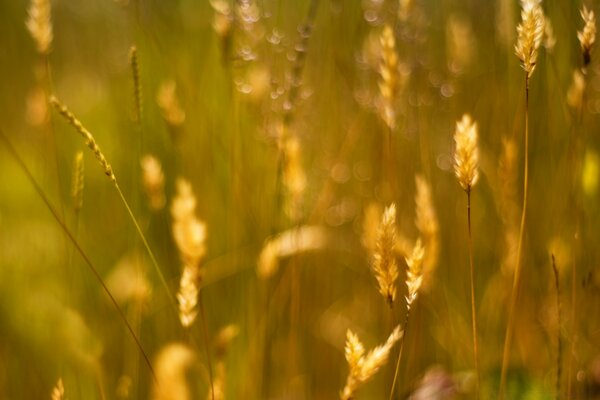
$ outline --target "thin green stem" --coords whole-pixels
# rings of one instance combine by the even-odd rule
[[[551,255],[552,261],[552,266],[554,274],[554,278],[556,295],[557,326],[557,347],[556,362],[557,366],[556,379],[556,399],[560,400],[561,386],[562,358],[562,351],[561,328],[561,324],[562,318],[561,314],[560,293],[559,272],[556,266],[555,258],[554,254]]]
[[[177,311],[178,309],[166,280],[151,249],[142,230],[137,221],[116,180],[115,179],[114,185],[122,201],[125,206],[130,217],[138,233],[147,252],[162,283],[166,290],[171,304],[173,308]]]
[[[61,218],[41,187],[35,179],[16,150],[1,130],[0,137],[9,151],[25,174],[37,193],[51,213],[54,218],[67,237],[72,243],[77,251],[81,256],[112,303],[133,339],[145,360],[155,382],[156,376],[150,360],[143,349],[142,345],[116,300],[106,285],[102,277],[67,226]]]
[[[393,400],[394,395],[397,383],[398,375],[400,367],[401,358],[402,356],[405,339],[408,326],[410,313],[410,305],[405,315],[405,318],[403,323],[402,338],[401,337],[399,352],[395,368],[394,376],[391,389],[390,391],[389,400]]]
[[[506,379],[506,374],[510,356],[511,343],[514,330],[516,304],[518,298],[520,282],[522,262],[522,253],[526,216],[528,193],[528,148],[529,114],[529,77],[526,72],[525,93],[525,128],[524,167],[524,176],[523,199],[519,236],[516,259],[516,264],[510,301],[509,315],[508,320],[503,352],[503,357],[499,390],[499,399],[502,400],[504,395],[504,387]]]
[[[477,336],[477,324],[475,302],[474,272],[473,248],[472,241],[471,218],[471,189],[470,186],[467,190],[467,211],[468,233],[468,241],[470,265],[470,278],[471,300],[472,330],[473,340],[474,360],[477,378],[476,385],[476,399],[480,398],[479,397],[481,381],[479,363],[478,341]]]

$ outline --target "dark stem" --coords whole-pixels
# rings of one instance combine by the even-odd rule
[[[474,272],[474,267],[471,222],[471,187],[469,186],[466,192],[467,194],[467,211],[468,233],[468,241],[470,265],[470,278],[471,300],[472,330],[474,354],[474,360],[477,378],[476,385],[476,398],[479,399],[480,385],[480,377],[479,358],[477,334],[477,324],[475,302]]]

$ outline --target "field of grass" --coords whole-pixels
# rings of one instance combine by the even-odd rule
[[[0,399],[151,399],[155,400],[228,399],[508,399],[600,399],[600,65],[595,48],[597,2],[589,0],[354,0],[0,0],[0,381]]]

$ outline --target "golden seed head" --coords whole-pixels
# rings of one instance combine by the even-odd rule
[[[51,395],[51,399],[54,400],[63,400],[65,392],[63,383],[62,378],[60,378],[53,389]]]
[[[191,184],[187,181],[180,178],[176,184],[177,193],[172,203],[171,212],[173,219],[173,224],[172,228],[174,239],[180,254],[183,264],[198,267],[206,252],[206,224],[195,216],[196,198],[192,190]]]
[[[160,161],[155,157],[151,155],[146,155],[141,159],[142,177],[142,184],[149,201],[150,208],[155,211],[161,210],[165,206],[164,183],[165,180]]]
[[[26,26],[30,33],[36,44],[37,50],[40,54],[48,54],[50,51],[53,38],[53,34],[51,16],[51,7],[50,0],[31,0],[31,1],[28,11],[28,18],[26,22]]]
[[[164,119],[167,124],[174,127],[180,127],[185,121],[186,115],[181,106],[178,98],[176,94],[176,84],[174,80],[169,80],[162,83],[157,94],[156,101],[160,109]]]
[[[104,171],[111,181],[116,182],[116,178],[110,165],[107,161],[101,150],[97,144],[93,136],[71,112],[67,107],[58,100],[55,96],[51,96],[50,102],[61,116],[66,119],[69,124],[84,138],[86,144],[94,154]]]
[[[78,151],[75,156],[73,172],[72,190],[71,193],[73,201],[73,209],[77,212],[82,209],[83,201],[84,179],[84,160],[82,151]]]
[[[378,230],[375,253],[373,255],[372,269],[378,283],[378,288],[380,293],[388,302],[391,306],[396,297],[396,281],[398,277],[398,270],[397,263],[394,251],[394,247],[396,244],[396,206],[392,204],[384,210]]]
[[[457,122],[454,138],[456,147],[454,159],[455,163],[454,167],[456,176],[462,188],[466,191],[470,191],[473,186],[477,183],[479,175],[478,172],[478,161],[479,157],[477,144],[478,138],[478,127],[476,122],[474,122],[469,114],[464,114],[461,120]]]
[[[382,118],[386,124],[390,129],[394,129],[396,124],[396,118],[395,105],[399,88],[399,60],[396,51],[396,43],[393,30],[389,25],[385,25],[380,38],[381,50],[381,58],[379,68],[380,79],[379,83],[379,87],[382,103],[382,108],[381,112]]]
[[[151,400],[172,400],[191,399],[193,391],[190,387],[188,375],[191,369],[197,362],[196,354],[188,346],[178,343],[171,343],[160,350],[154,362],[156,375],[156,379],[154,382]]]
[[[199,281],[199,267],[192,265],[185,265],[183,271],[180,281],[180,289],[176,296],[179,306],[179,315],[182,326],[186,328],[191,326],[195,320],[198,312],[197,306],[199,290],[197,282]]]
[[[595,41],[596,35],[596,26],[595,15],[593,10],[588,10],[585,5],[584,5],[581,11],[580,11],[584,24],[583,30],[577,32],[577,36],[581,46],[582,52],[583,57],[584,67],[590,63],[591,59],[591,53],[592,47]]]
[[[528,79],[532,75],[537,61],[538,51],[544,37],[545,25],[545,17],[541,5],[541,0],[522,0],[521,23],[517,26],[518,38],[515,48],[515,53],[521,62],[523,69],[526,71]]]
[[[409,310],[415,299],[416,299],[423,280],[422,269],[422,264],[425,252],[420,239],[418,239],[414,247],[411,255],[405,258],[408,267],[406,284],[408,288],[408,293],[406,297],[407,307]]]
[[[266,279],[276,273],[278,268],[280,259],[304,252],[319,250],[325,248],[329,240],[327,232],[323,227],[317,226],[301,226],[283,232],[267,240],[260,253],[257,265],[257,274],[262,279]]]
[[[422,175],[417,175],[415,179],[416,183],[416,195],[415,199],[416,207],[416,217],[415,224],[427,248],[427,252],[423,261],[423,265],[424,287],[430,283],[430,278],[437,265],[439,250],[439,225],[431,193],[431,188],[427,180]]]
[[[365,355],[365,349],[358,336],[348,329],[345,350],[345,356],[350,369],[346,383],[340,394],[341,400],[348,400],[353,399],[358,389],[365,383],[368,382],[387,361],[392,348],[396,342],[400,340],[403,335],[403,331],[399,328],[401,327],[397,325],[384,344],[376,347],[370,351]]]

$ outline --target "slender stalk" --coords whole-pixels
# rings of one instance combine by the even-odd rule
[[[556,296],[557,325],[557,346],[556,363],[557,367],[556,378],[556,400],[560,399],[561,389],[562,357],[561,323],[562,319],[561,312],[560,295],[559,272],[556,266],[555,258],[554,254],[551,255],[552,261],[552,266],[554,273],[554,277]]]
[[[405,339],[408,326],[410,313],[410,308],[408,308],[405,317],[403,324],[403,332],[400,344],[399,352],[396,364],[392,386],[390,391],[389,400],[393,400],[394,395],[397,383],[397,381],[400,365],[401,358],[402,356]]]
[[[506,375],[508,364],[510,357],[510,353],[512,337],[514,330],[516,302],[517,303],[520,282],[522,261],[522,251],[526,217],[528,193],[528,148],[529,114],[529,77],[526,71],[525,90],[525,122],[524,173],[523,201],[517,252],[517,256],[510,302],[509,314],[503,352],[503,357],[499,390],[499,399],[502,400],[504,395],[503,391],[506,379]]]
[[[207,321],[204,307],[202,299],[202,292],[199,293],[198,299],[198,303],[201,319],[203,336],[205,345],[205,349],[207,358],[207,365],[209,376],[210,385],[211,391],[211,400],[215,400],[214,389],[214,382],[212,370],[212,366],[209,341],[209,338],[207,326]]]
[[[474,359],[477,378],[476,385],[476,397],[478,400],[480,391],[481,381],[479,363],[479,358],[477,334],[477,324],[475,302],[474,272],[473,248],[472,241],[471,218],[471,191],[470,187],[467,191],[467,211],[468,233],[468,241],[470,265],[470,279],[471,301],[472,327]]]
[[[577,313],[577,295],[578,257],[580,249],[580,243],[582,211],[580,192],[581,188],[578,184],[581,173],[581,161],[578,162],[577,156],[581,156],[583,144],[582,131],[583,119],[583,108],[586,100],[587,84],[586,78],[587,74],[587,69],[583,66],[581,70],[584,78],[584,89],[580,106],[578,112],[578,118],[576,124],[572,158],[571,165],[573,176],[572,186],[573,193],[572,197],[575,225],[573,237],[572,265],[571,272],[571,318],[572,322],[571,331],[571,338],[567,376],[567,395],[569,399],[574,398],[572,394],[572,374],[574,362],[575,345],[577,338],[577,328],[578,324]]]
[[[142,230],[137,221],[117,182],[115,179],[114,185],[134,225],[151,260],[158,274],[162,284],[166,288],[171,305],[175,310],[179,310],[178,309],[165,278],[151,249]]]
[[[67,237],[71,241],[75,248],[91,271],[100,285],[111,301],[125,326],[134,340],[144,359],[150,371],[154,381],[157,381],[155,373],[151,363],[140,342],[137,336],[134,332],[125,315],[119,306],[117,302],[106,285],[103,279],[87,255],[83,250],[78,242],[61,218],[56,210],[49,200],[41,187],[37,182],[30,171],[9,140],[1,130],[0,137],[6,147],[25,174],[37,193],[45,204],[48,209]]]

